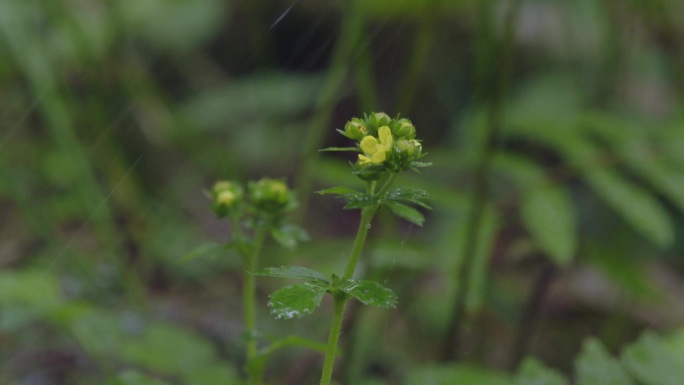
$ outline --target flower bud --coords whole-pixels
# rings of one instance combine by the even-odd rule
[[[250,183],[249,188],[251,201],[255,208],[272,213],[284,210],[287,206],[291,206],[294,202],[287,186],[283,181],[269,178],[263,178],[258,181]]]
[[[409,139],[401,139],[396,141],[396,147],[398,151],[401,156],[410,158],[414,160],[420,157],[422,150],[422,146],[417,140],[413,139],[407,140]]]
[[[387,125],[391,122],[391,118],[385,113],[384,112],[381,112],[377,113],[373,113],[372,116],[372,121],[374,121],[378,126],[382,126]]]
[[[399,125],[395,130],[395,135],[399,138],[415,139],[416,133],[415,126],[407,119],[402,119],[398,121]]]
[[[367,135],[367,129],[359,120],[355,118],[346,124],[344,132],[345,136],[351,139],[355,140],[359,140],[363,138],[363,137]]]
[[[212,207],[213,211],[220,217],[226,217],[231,211],[235,209],[241,201],[243,197],[243,188],[241,185],[228,181],[219,181],[214,184],[212,190],[213,202]]]

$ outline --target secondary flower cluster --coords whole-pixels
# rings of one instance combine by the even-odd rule
[[[386,113],[373,113],[369,115],[365,115],[363,119],[354,118],[346,124],[344,130],[337,130],[343,135],[357,142],[358,159],[354,165],[355,173],[364,180],[373,180],[380,178],[380,173],[386,170],[396,173],[422,166],[417,160],[424,156],[421,143],[416,138],[416,129],[409,119],[391,118]]]
[[[261,219],[277,219],[297,206],[294,195],[288,188],[284,181],[277,179],[263,178],[257,181],[248,182],[246,190],[240,182],[230,181],[217,181],[212,188],[212,210],[220,217],[232,216],[239,217],[247,213]]]

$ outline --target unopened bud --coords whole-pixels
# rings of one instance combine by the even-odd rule
[[[354,140],[359,140],[363,138],[363,137],[367,135],[367,130],[365,126],[361,122],[357,121],[359,119],[355,119],[350,121],[346,124],[344,132],[347,137]]]
[[[269,178],[263,178],[260,180],[251,184],[250,185],[250,198],[255,207],[267,211],[277,211],[283,209],[292,203],[292,197],[287,186],[283,181]]]
[[[241,185],[227,181],[220,181],[215,183],[212,189],[213,200],[214,200],[212,207],[215,213],[220,217],[224,217],[228,215],[230,211],[236,207],[243,197],[243,189]]]
[[[390,123],[391,119],[387,114],[383,112],[378,112],[380,113],[375,113],[372,115],[377,125],[382,126],[382,125],[386,125]]]
[[[421,156],[422,150],[422,146],[417,140],[413,139],[408,140],[406,139],[401,139],[396,142],[396,147],[400,154],[406,156],[410,158],[416,159]]]
[[[395,131],[395,135],[399,138],[415,139],[416,134],[416,130],[414,125],[407,119],[402,119],[398,121],[399,125]]]

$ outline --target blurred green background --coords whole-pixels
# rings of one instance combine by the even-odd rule
[[[678,0],[511,0],[507,1],[443,0],[0,0],[0,384],[21,385],[238,384],[242,375],[243,354],[240,259],[236,254],[210,252],[212,243],[228,241],[231,226],[213,217],[205,193],[216,179],[285,178],[299,193],[300,207],[293,219],[310,232],[311,241],[287,252],[270,242],[262,266],[298,264],[329,273],[342,270],[359,214],[341,210],[341,202],[312,192],[336,184],[360,186],[349,171],[350,156],[317,152],[321,147],[350,145],[334,129],[365,112],[380,111],[412,119],[432,166],[421,174],[401,175],[398,184],[427,189],[434,198],[423,229],[382,215],[373,227],[361,272],[397,291],[401,304],[393,311],[353,308],[342,336],[346,354],[336,373],[345,384],[508,384],[510,374],[527,354],[584,385],[583,366],[605,351],[619,357],[612,362],[643,384],[675,384],[684,364],[684,299],[684,110],[684,3]],[[330,316],[329,303],[311,317],[295,321],[275,321],[267,314],[266,295],[283,283],[259,278],[261,328],[276,336],[297,334],[324,341]],[[268,384],[315,384],[323,357],[301,349],[286,349],[273,356],[267,371]],[[643,368],[676,376],[667,380],[640,374]],[[456,328],[462,342],[454,353],[448,344]],[[454,310],[460,292],[466,300],[465,316]],[[190,253],[200,256],[185,263],[179,261]]]

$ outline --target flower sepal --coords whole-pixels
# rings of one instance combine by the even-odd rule
[[[384,165],[380,164],[371,164],[367,165],[361,164],[358,162],[352,165],[353,170],[352,173],[362,180],[367,181],[372,181],[380,179],[384,171],[386,171]]]

